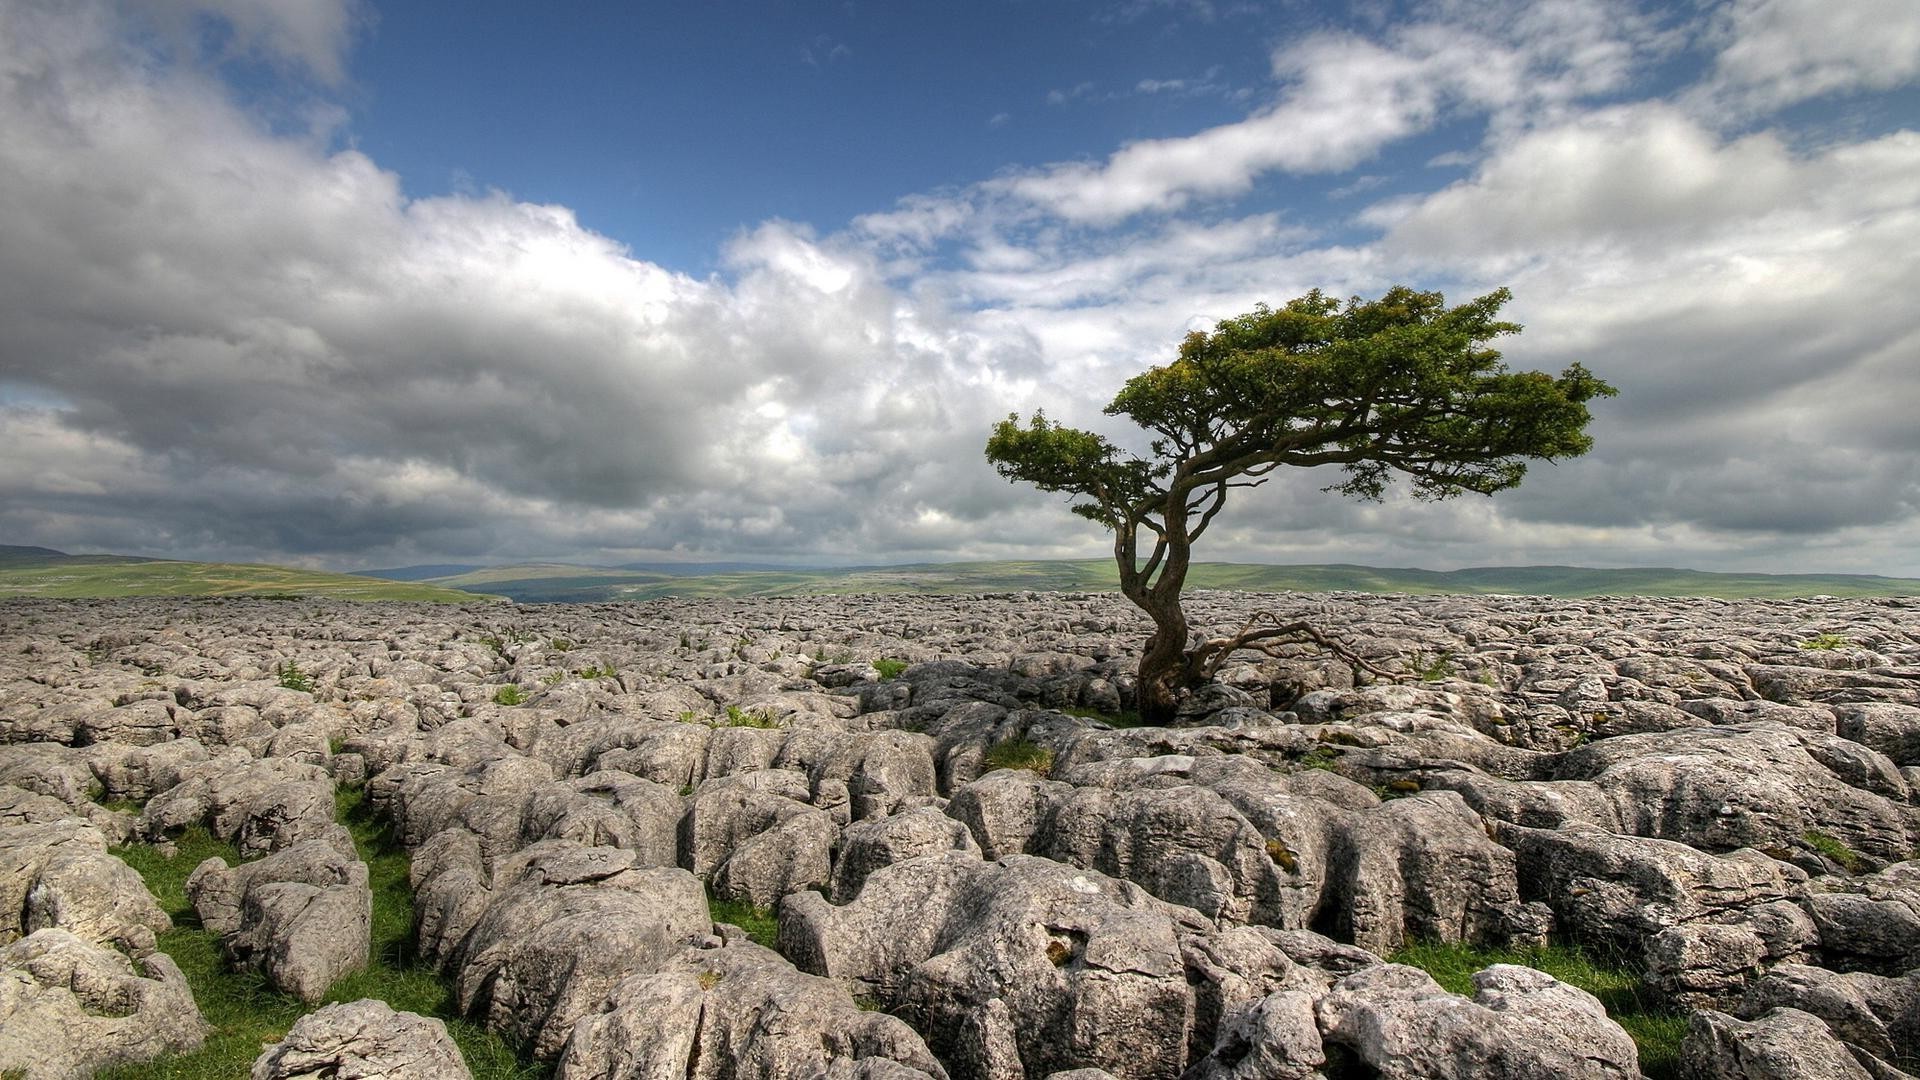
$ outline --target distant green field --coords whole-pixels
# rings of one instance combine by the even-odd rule
[[[292,595],[358,600],[396,600],[462,603],[492,598],[431,583],[404,583],[366,577],[263,565],[154,561],[103,561],[101,556],[82,556],[0,565],[0,598],[15,596],[59,598],[111,598],[122,597]]]
[[[682,577],[662,572],[550,563],[491,567],[448,576],[406,581],[269,566],[138,559],[106,555],[70,556],[44,549],[0,548],[0,596],[96,597],[244,595],[297,595],[348,599],[462,602],[504,597],[528,603],[642,601],[668,597],[726,597],[858,594],[957,594],[1038,591],[1096,592],[1117,590],[1117,574],[1108,560],[979,562],[850,568],[749,570]],[[1668,568],[1601,569],[1549,566],[1477,568],[1446,572],[1343,565],[1281,566],[1199,562],[1189,571],[1189,588],[1253,591],[1345,591],[1410,594],[1513,594],[1577,597],[1615,595],[1780,598],[1813,596],[1920,596],[1920,579],[1846,575],[1786,575],[1710,573]]]
[[[582,566],[529,565],[501,567],[431,580],[433,584],[500,594],[524,602],[595,602],[683,597],[725,597],[867,593],[890,594],[914,593],[953,594],[1022,591],[1108,591],[1117,589],[1117,573],[1107,560],[931,564],[870,568],[738,572],[690,577]],[[1252,564],[1198,563],[1190,570],[1189,588],[1255,591],[1349,591],[1410,594],[1515,594],[1572,597],[1619,595],[1778,598],[1814,596],[1920,596],[1920,580],[1856,575],[1785,575],[1712,573],[1663,568],[1605,569],[1550,567],[1476,568],[1449,572],[1342,565],[1269,566]]]

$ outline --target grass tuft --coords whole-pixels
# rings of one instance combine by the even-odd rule
[[[1053,763],[1053,751],[1036,744],[1024,737],[1012,737],[1002,740],[986,751],[982,761],[983,772],[999,769],[1022,769],[1034,772],[1044,777],[1050,773]]]
[[[1867,865],[1863,857],[1838,838],[1818,830],[1809,830],[1803,834],[1803,840],[1809,848],[1836,863],[1851,874],[1860,873]]]
[[[892,658],[882,658],[871,661],[871,665],[878,674],[881,681],[889,681],[898,677],[906,670],[909,665],[906,661]]]
[[[772,910],[756,907],[745,901],[718,899],[709,894],[709,914],[714,922],[731,924],[739,927],[746,932],[751,940],[769,949],[775,948],[778,924],[776,915]]]

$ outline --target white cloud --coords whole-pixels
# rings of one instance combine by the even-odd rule
[[[1555,114],[1581,98],[1617,89],[1630,74],[1635,45],[1655,33],[1646,20],[1617,13],[1621,4],[1523,4],[1499,17],[1483,13],[1479,26],[1417,20],[1397,27],[1384,43],[1350,33],[1322,32],[1275,50],[1271,66],[1280,89],[1274,101],[1245,119],[1190,135],[1131,143],[1100,162],[1060,163],[981,185],[990,193],[1024,202],[1075,223],[1113,224],[1136,214],[1176,212],[1197,200],[1222,199],[1245,193],[1268,173],[1317,174],[1342,172],[1373,158],[1384,147],[1432,127],[1450,108],[1490,114],[1501,128],[1519,125],[1531,117]],[[1092,88],[1085,83],[1071,94],[1056,92],[1057,104]],[[1138,85],[1141,91],[1175,86],[1150,80]]]
[[[206,556],[313,558],[338,564],[540,555],[639,557],[663,549],[784,559],[1100,555],[1102,541],[1055,498],[1003,483],[980,454],[987,427],[1008,411],[1034,408],[1129,439],[1100,409],[1126,377],[1167,358],[1183,331],[1315,288],[1369,295],[1401,279],[1463,295],[1511,283],[1526,331],[1508,349],[1516,366],[1553,368],[1580,359],[1624,391],[1596,408],[1597,450],[1494,500],[1364,506],[1317,491],[1335,476],[1289,476],[1238,499],[1204,556],[1463,566],[1507,562],[1646,562],[1920,572],[1920,448],[1909,411],[1920,395],[1920,321],[1908,296],[1920,261],[1920,133],[1813,141],[1701,109],[1705,97],[1621,103],[1635,71],[1675,49],[1678,31],[1619,4],[1437,1],[1372,37],[1321,33],[1275,53],[1276,96],[1244,121],[1071,163],[908,197],[837,232],[776,220],[741,231],[708,279],[673,273],[581,225],[569,210],[483,190],[414,200],[378,161],[334,146],[331,119],[290,135],[236,106],[204,62],[130,55],[108,4],[0,6],[0,442],[0,527],[9,541]],[[1432,182],[1377,157],[1394,141],[1463,121],[1482,142],[1449,158],[1474,170],[1458,183],[1377,203],[1336,244],[1302,215],[1234,204],[1270,172],[1323,173],[1343,193]],[[1826,79],[1824,63],[1754,59],[1770,7],[1732,8],[1707,87],[1754,102]],[[271,7],[235,39],[321,74],[344,40],[325,23],[271,31]]]
[[[218,44],[215,59],[249,56],[302,68],[329,85],[344,79],[344,58],[356,30],[370,19],[360,0],[144,0],[129,7],[136,15],[149,21],[182,48],[200,49],[210,41],[203,23],[210,20],[225,32],[212,40]]]
[[[1713,34],[1722,47],[1717,58],[1714,79],[1703,88],[1710,98],[1726,98],[1749,110],[1774,109],[1815,97],[1860,90],[1883,90],[1901,86],[1920,75],[1920,7],[1907,0],[1732,0],[1720,13]]]

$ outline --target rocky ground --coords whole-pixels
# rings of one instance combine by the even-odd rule
[[[1196,623],[1224,633],[1258,610],[1316,621],[1403,679],[1375,680],[1309,651],[1230,667],[1175,729],[1122,727],[1145,623],[1117,596],[878,597],[531,607],[220,601],[0,602],[0,1069],[58,1078],[193,1046],[203,1026],[181,973],[153,942],[168,920],[111,846],[166,840],[194,823],[234,842],[248,861],[202,865],[188,893],[235,963],[309,1001],[366,959],[368,874],[333,814],[336,785],[363,785],[411,851],[419,946],[452,983],[459,1007],[574,1077],[1004,1078],[1637,1077],[1636,1046],[1593,996],[1526,966],[1490,966],[1467,999],[1384,957],[1412,942],[1578,946],[1643,972],[1646,993],[1692,1015],[1679,1069],[1695,1077],[1907,1077],[1920,1057],[1920,601],[1580,600],[1197,594]],[[316,1011],[259,1061],[254,1075],[465,1076],[439,1024],[364,1002]],[[710,896],[778,910],[777,950],[712,919]]]

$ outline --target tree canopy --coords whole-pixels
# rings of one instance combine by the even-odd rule
[[[1590,450],[1588,400],[1616,392],[1576,362],[1556,377],[1534,371],[1510,372],[1489,342],[1522,329],[1498,316],[1511,294],[1503,288],[1450,309],[1441,294],[1396,285],[1377,300],[1339,300],[1315,290],[1276,309],[1265,306],[1184,338],[1173,361],[1130,378],[1104,412],[1127,417],[1153,435],[1149,456],[1131,454],[1099,434],[1058,424],[1037,411],[1025,425],[1015,413],[994,427],[985,454],[1005,478],[1076,496],[1073,511],[1113,531],[1122,590],[1157,622],[1140,674],[1143,715],[1163,718],[1180,686],[1211,674],[1225,654],[1264,639],[1212,642],[1190,650],[1179,600],[1193,544],[1213,522],[1231,489],[1258,486],[1280,466],[1341,466],[1345,478],[1326,490],[1378,501],[1396,475],[1408,477],[1415,497],[1438,500],[1468,492],[1491,493],[1520,484],[1530,459],[1554,461]]]

